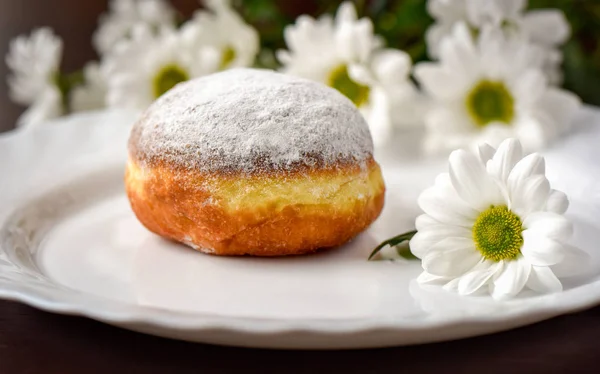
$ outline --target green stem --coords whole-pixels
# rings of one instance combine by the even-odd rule
[[[379,244],[371,253],[367,259],[370,260],[385,247],[389,245],[391,247],[397,246],[404,242],[410,241],[417,232],[417,230],[413,230],[399,235],[386,240]],[[410,249],[407,245],[406,250],[402,251],[398,248],[398,254],[403,257],[408,259],[412,259],[416,258],[410,251]]]
[[[62,72],[57,72],[54,78],[54,82],[57,86],[61,94],[63,108],[65,112],[70,112],[69,103],[69,96],[73,88],[84,83],[85,81],[83,71],[79,70],[72,73],[66,74],[60,73]]]

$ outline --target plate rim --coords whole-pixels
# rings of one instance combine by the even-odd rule
[[[510,325],[502,330],[551,318],[563,314],[577,312],[600,304],[600,278],[589,283],[564,291],[558,295],[562,302],[544,302],[531,309],[519,310],[515,313],[493,314],[489,316],[457,315],[443,319],[430,319],[376,318],[370,317],[337,319],[333,318],[283,319],[223,315],[205,312],[187,312],[132,304],[64,287],[59,291],[47,292],[42,288],[37,288],[0,278],[0,299],[16,301],[46,311],[60,314],[81,316],[124,327],[142,325],[164,329],[203,331],[216,329],[233,333],[274,334],[305,332],[317,334],[336,334],[363,333],[378,330],[386,330],[398,332],[411,332],[444,328],[456,328],[466,325],[488,324],[493,323]],[[42,134],[46,136],[49,143],[60,134],[82,126],[98,127],[98,123],[84,124],[80,122],[104,122],[113,111],[98,111],[70,116],[53,122],[54,126],[35,129],[19,130],[0,135],[0,145],[25,141],[35,134]],[[0,215],[0,222],[3,227],[6,218],[15,210]],[[429,339],[423,339],[423,343],[437,341],[434,336]],[[98,303],[109,308],[95,308]],[[482,335],[477,332],[466,336]],[[0,198],[0,206],[4,202]]]

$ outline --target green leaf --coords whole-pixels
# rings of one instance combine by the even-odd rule
[[[418,231],[414,230],[399,235],[386,240],[379,244],[371,253],[368,258],[369,261],[386,246],[394,247],[404,242],[408,242]],[[397,248],[397,251],[400,256],[407,259],[417,259],[410,251],[408,245],[404,248]]]
[[[396,250],[398,255],[403,258],[407,260],[419,260],[419,258],[414,255],[411,251],[409,246],[408,241],[405,242],[400,244],[396,246]]]

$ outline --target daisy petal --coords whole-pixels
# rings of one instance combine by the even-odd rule
[[[439,56],[439,51],[441,40],[445,37],[451,32],[452,24],[448,23],[435,23],[429,27],[426,31],[425,35],[425,39],[429,56],[432,59],[437,59]],[[431,4],[431,1],[428,1],[427,4]]]
[[[475,270],[471,271],[460,278],[458,285],[458,293],[462,295],[468,295],[473,293],[480,289],[483,286],[487,284],[491,277],[495,274],[498,269],[498,265],[495,264],[490,267],[486,269],[479,270]]]
[[[546,202],[545,210],[549,212],[560,214],[564,214],[568,208],[569,204],[569,201],[565,193],[557,190],[551,190],[547,201]]]
[[[519,184],[525,179],[531,176],[536,175],[541,175],[545,174],[545,161],[543,157],[537,154],[530,154],[518,162],[510,173],[507,182],[509,190],[514,190],[518,184]]]
[[[571,222],[563,216],[559,214],[548,212],[535,212],[527,216],[522,225],[529,231],[534,232],[538,235],[544,236],[554,240],[565,242],[573,235],[573,227]]]
[[[527,0],[503,0],[505,1],[495,2],[496,7],[501,10],[501,14],[505,15],[508,19],[516,17],[521,14],[527,5]]]
[[[494,156],[487,165],[487,171],[501,181],[506,182],[510,173],[518,161],[522,160],[522,148],[520,142],[515,139],[505,139],[499,146]]]
[[[458,150],[451,153],[449,160],[450,165],[449,170],[450,179],[458,195],[472,207],[479,210],[498,202],[500,194],[496,185],[491,182],[481,161],[474,155],[464,150]]]
[[[479,66],[479,62],[477,56],[478,51],[476,49],[471,32],[468,25],[464,22],[459,22],[452,27],[452,37],[443,39],[440,46],[440,60],[444,61],[444,65],[447,66],[454,76],[461,78],[463,82],[477,76]]]
[[[375,54],[371,63],[371,67],[380,82],[387,83],[405,80],[410,71],[411,63],[410,57],[403,51],[392,49],[383,49]]]
[[[480,213],[468,205],[464,200],[460,198],[457,192],[452,183],[449,173],[441,173],[436,177],[435,182],[435,187],[439,189],[440,196],[443,200],[447,201],[450,206],[452,206],[452,209],[459,213],[463,216],[467,217],[472,220]]]
[[[439,224],[418,231],[410,241],[411,252],[419,258],[423,258],[429,250],[439,242],[448,238],[470,238],[471,231],[458,226]]]
[[[334,46],[338,55],[342,60],[349,61],[353,61],[358,59],[356,52],[354,41],[355,33],[354,34],[353,24],[348,23],[340,22],[336,30],[335,37],[335,42]]]
[[[354,31],[355,38],[354,42],[356,55],[359,61],[367,62],[375,49],[379,48],[383,45],[382,42],[378,36],[374,36],[373,28],[373,24],[371,20],[367,18],[362,18],[355,23],[355,33]]]
[[[415,221],[415,227],[417,231],[420,231],[425,229],[426,227],[440,224],[440,222],[436,220],[432,217],[426,214],[421,214],[423,215],[418,216]]]
[[[510,202],[510,209],[516,213],[522,218],[526,218],[529,213],[543,209],[548,198],[550,187],[548,180],[544,175],[534,175],[517,184],[513,190],[509,191],[511,201]]]
[[[423,271],[416,279],[419,284],[441,284],[447,281],[447,278],[434,275],[431,274],[425,271]]]
[[[413,74],[423,89],[433,97],[433,98],[442,100],[454,98],[462,92],[465,88],[465,82],[459,78],[443,69],[436,64],[427,62],[421,62],[423,63],[416,64],[413,70]]]
[[[556,241],[543,236],[529,230],[526,230],[522,232],[524,243],[521,249],[523,255],[533,266],[548,266],[557,264],[563,260],[565,255],[563,249],[563,245]]]
[[[478,150],[479,156],[481,160],[484,165],[488,163],[487,162],[493,158],[495,153],[496,153],[496,149],[490,145],[486,143],[485,143],[478,145]]]
[[[444,291],[445,290],[454,292],[457,291],[459,279],[461,278],[455,278],[450,280],[443,286]]]
[[[527,283],[527,287],[537,292],[544,293],[551,293],[558,292],[562,291],[562,285],[560,281],[551,269],[547,267],[532,266],[530,275]]]
[[[348,74],[351,79],[355,81],[364,85],[374,85],[375,81],[370,72],[364,65],[352,63],[348,65]]]
[[[360,112],[367,121],[369,125],[373,141],[375,145],[383,144],[390,136],[392,129],[392,125],[390,115],[390,105],[389,98],[385,91],[380,87],[372,87],[369,95],[370,105],[360,108]]]
[[[517,99],[524,104],[529,105],[535,105],[536,101],[545,93],[548,85],[547,82],[547,78],[541,70],[532,70],[534,69],[524,72],[517,83],[514,88]]]
[[[422,264],[423,268],[428,272],[434,275],[451,277],[461,275],[475,266],[481,259],[481,254],[475,250],[473,240],[465,238],[448,238],[439,242],[435,245],[431,247],[430,251],[423,257]]]
[[[472,226],[473,220],[469,215],[456,209],[456,206],[451,199],[447,199],[440,193],[440,189],[435,186],[427,189],[420,194],[417,201],[420,208],[426,213],[436,220],[442,223],[452,224],[467,227]]]
[[[351,23],[357,20],[357,14],[356,9],[353,3],[349,1],[344,1],[339,7],[336,14],[336,22],[342,23],[343,22]]]
[[[530,275],[532,266],[528,262],[527,260],[521,258],[517,260],[509,261],[504,262],[503,270],[494,281],[494,290],[492,296],[496,299],[501,299],[517,295],[524,287]]]
[[[555,9],[544,9],[540,10],[533,10],[524,14],[523,21],[523,27],[535,42],[537,42],[547,46],[563,43],[568,37],[570,33],[569,23],[562,11]]]
[[[427,12],[434,18],[437,19],[444,19],[448,14],[448,13],[456,10],[454,6],[449,2],[444,0],[431,0],[426,3]]]

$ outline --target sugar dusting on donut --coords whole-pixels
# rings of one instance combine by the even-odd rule
[[[334,167],[341,164],[364,164],[372,157],[373,145],[367,124],[351,101],[336,91],[318,83],[266,70],[246,69],[233,69],[180,84],[157,100],[146,112],[134,127],[130,141],[130,151],[141,165],[157,162],[207,173],[255,173],[263,171],[289,171],[304,167]]]

